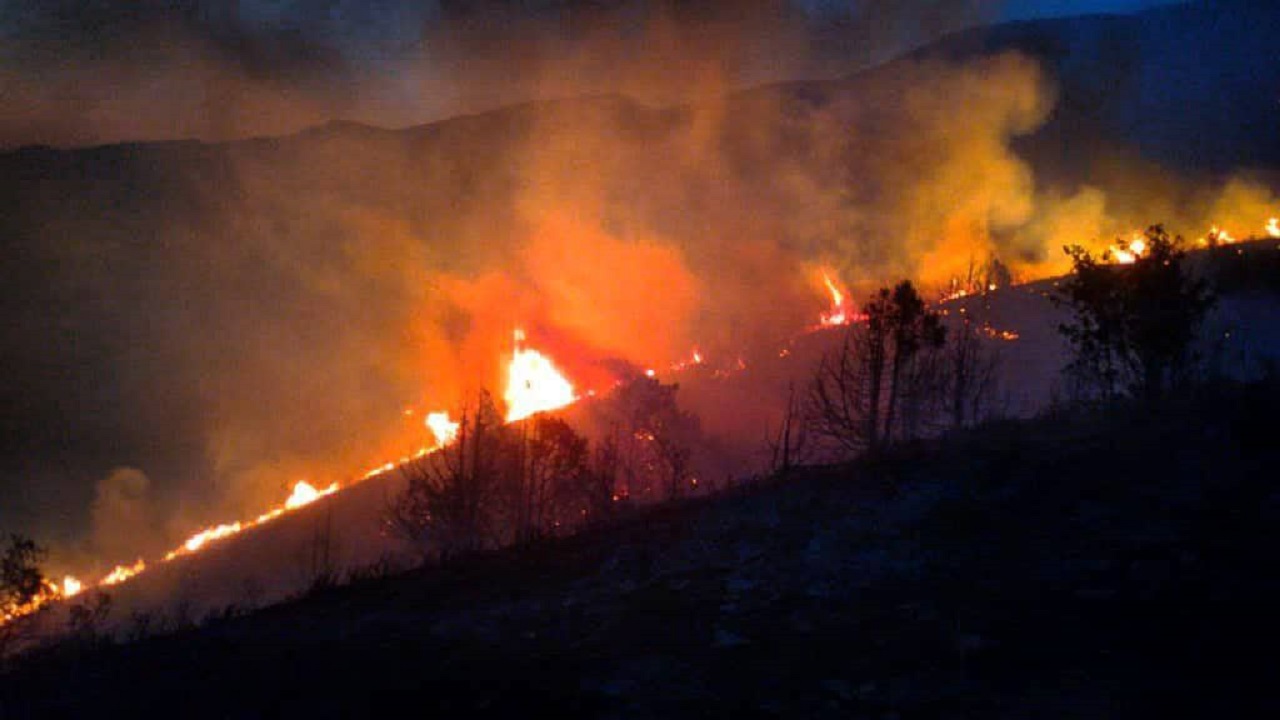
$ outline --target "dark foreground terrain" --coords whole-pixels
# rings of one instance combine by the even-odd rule
[[[587,535],[445,568],[366,580],[312,594],[295,602],[137,642],[84,639],[26,659],[0,678],[0,717],[167,715],[182,717],[367,716],[397,707],[416,716],[574,716],[1017,717],[1275,717],[1280,705],[1272,687],[1279,668],[1270,638],[1280,581],[1274,571],[1280,503],[1274,418],[1280,413],[1280,387],[1273,383],[1202,391],[1155,413],[1121,409],[991,426],[876,462],[807,470],[724,497],[655,510]]]

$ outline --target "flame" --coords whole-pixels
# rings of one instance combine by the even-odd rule
[[[1215,225],[1211,229],[1208,235],[1209,244],[1234,244],[1237,240],[1228,232]]]
[[[1132,264],[1146,252],[1147,248],[1145,237],[1140,234],[1135,234],[1130,241],[1127,246],[1123,247],[1113,245],[1109,247],[1110,253],[1117,263],[1122,264]],[[1215,227],[1214,232],[1218,231]]]
[[[847,324],[850,320],[850,314],[846,305],[845,295],[835,284],[828,273],[824,270],[822,274],[823,281],[831,296],[832,302],[832,308],[830,312],[822,314],[820,321],[822,327],[833,327]]]
[[[323,489],[317,489],[305,481],[299,481],[294,487],[290,497],[285,500],[285,509],[290,510],[309,504],[323,496],[337,491],[338,487],[336,482]]]
[[[116,567],[106,576],[99,583],[99,585],[109,586],[119,584],[146,570],[146,564],[144,560],[140,558],[132,565],[120,565]]]
[[[448,412],[430,412],[424,420],[424,424],[433,434],[436,439],[436,447],[443,447],[453,442],[456,438],[459,428],[459,423],[451,419]]]
[[[512,423],[537,413],[561,408],[572,403],[577,399],[572,385],[547,357],[535,350],[520,347],[525,340],[524,330],[517,329],[514,334],[515,351],[508,368],[507,386],[504,397],[508,410],[506,420]]]
[[[1266,228],[1268,235],[1273,238],[1280,238],[1280,218],[1270,218]]]
[[[64,577],[61,593],[63,597],[72,597],[79,593],[83,588],[83,584],[73,576],[68,575]]]

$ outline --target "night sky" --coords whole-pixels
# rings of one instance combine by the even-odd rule
[[[663,104],[688,98],[688,89],[646,81],[619,82],[607,69],[651,50],[644,30],[663,17],[662,31],[741,86],[768,81],[841,75],[958,29],[994,21],[1084,12],[1131,12],[1161,1],[965,0],[958,2],[831,2],[820,0],[745,0],[737,3],[627,2],[412,2],[408,0],[362,0],[222,3],[199,0],[116,3],[67,0],[38,2],[0,2],[0,90],[6,101],[0,120],[0,148],[39,143],[66,146],[193,137],[211,140],[286,133],[337,118],[388,126],[404,126],[530,99],[588,93],[618,92]]]

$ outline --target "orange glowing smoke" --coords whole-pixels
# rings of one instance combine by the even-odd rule
[[[504,396],[507,408],[506,422],[515,422],[537,413],[562,408],[574,402],[576,398],[573,386],[547,357],[535,350],[521,347],[526,338],[523,330],[517,329],[514,334],[515,349],[513,357],[508,367],[507,385]]]

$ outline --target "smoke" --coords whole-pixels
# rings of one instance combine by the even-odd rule
[[[90,543],[94,557],[123,560],[157,551],[164,537],[155,532],[157,517],[149,495],[150,480],[144,473],[134,468],[123,467],[114,470],[97,484],[91,512],[92,531]]]
[[[993,255],[1028,279],[1063,268],[1066,243],[1102,248],[1116,236],[1159,220],[1186,234],[1224,223],[1240,238],[1278,210],[1267,184],[1245,177],[1209,183],[1119,155],[1087,185],[1047,184],[1013,148],[1057,112],[1058,80],[1028,56],[1012,51],[961,61],[915,56],[845,80],[736,92],[743,82],[846,67],[986,16],[989,4],[876,3],[826,11],[758,1],[720,10],[626,3],[527,14],[500,2],[462,10],[450,2],[411,17],[391,53],[381,23],[350,39],[320,13],[303,23],[290,9],[231,17],[202,14],[198,3],[158,23],[127,15],[108,31],[74,29],[80,49],[35,81],[34,65],[5,64],[5,91],[32,101],[6,105],[0,138],[78,143],[125,138],[270,134],[337,116],[409,120],[523,98],[608,95],[514,107],[397,132],[339,123],[284,138],[206,146],[193,143],[10,154],[0,161],[7,201],[24,211],[0,218],[16,264],[0,271],[8,326],[0,331],[15,383],[0,385],[11,446],[5,477],[51,477],[50,462],[77,490],[57,493],[32,480],[29,493],[85,509],[95,551],[127,561],[138,552],[125,529],[140,516],[166,518],[157,533],[169,547],[197,526],[256,514],[283,499],[295,481],[350,481],[431,441],[421,421],[428,411],[458,408],[483,387],[500,394],[516,328],[571,376],[581,391],[608,389],[621,372],[666,367],[698,350],[715,367],[776,352],[829,307],[819,268],[828,270],[859,299],[876,287],[907,277],[933,289]],[[863,47],[835,47],[830,22],[868,40]]]
[[[188,138],[215,140],[283,134],[338,118],[386,126],[404,126],[518,102],[586,94],[623,93],[650,103],[676,102],[746,84],[848,72],[953,30],[990,18],[1000,3],[989,1],[831,4],[815,7],[778,0],[741,0],[725,3],[619,0],[611,2],[420,2],[416,0],[253,2],[229,3],[204,1],[112,3],[58,0],[40,3],[0,3],[0,92],[8,99],[0,116],[0,148],[39,143],[61,146]]]

